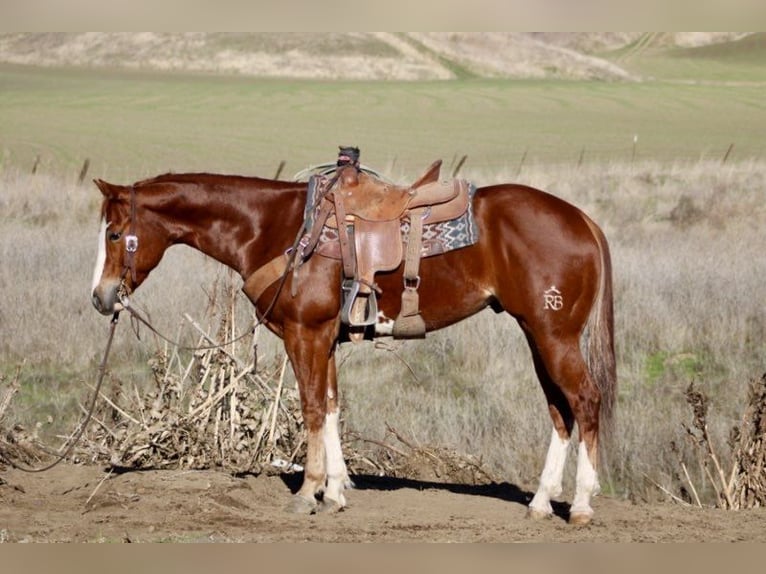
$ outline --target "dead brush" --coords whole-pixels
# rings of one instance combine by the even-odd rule
[[[707,423],[709,399],[691,383],[685,393],[687,403],[692,407],[693,417],[691,425],[683,424],[686,436],[690,441],[705,476],[715,492],[717,507],[734,510],[762,507],[766,506],[766,373],[759,378],[753,379],[749,383],[747,401],[740,423],[731,428],[727,444],[730,450],[730,467],[727,471],[713,446]],[[683,476],[680,489],[682,497],[675,496],[663,489],[676,500],[692,499],[697,506],[702,506],[698,488],[691,477],[678,445],[670,444],[677,457]]]
[[[112,397],[102,394],[100,406],[94,418],[96,423],[79,452],[81,458],[103,462],[120,469],[179,468],[190,469],[221,468],[234,473],[261,472],[273,465],[285,467],[302,458],[304,441],[298,390],[284,386],[286,358],[276,359],[273,364],[257,369],[252,347],[235,343],[221,343],[234,338],[237,295],[230,281],[217,281],[209,295],[209,304],[206,313],[211,329],[207,330],[186,314],[187,323],[199,334],[198,347],[209,347],[194,352],[190,358],[183,359],[178,348],[160,347],[149,362],[153,378],[153,389],[142,393],[134,386],[128,389],[122,381],[116,380]],[[250,360],[242,359],[245,354],[251,355]],[[252,344],[257,342],[257,328]]]

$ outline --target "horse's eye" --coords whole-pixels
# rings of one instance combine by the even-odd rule
[[[109,240],[113,242],[114,242],[118,241],[121,237],[122,234],[119,232],[113,232],[108,235]]]

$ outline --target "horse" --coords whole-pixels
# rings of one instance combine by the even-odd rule
[[[551,499],[562,494],[563,471],[575,424],[578,428],[577,465],[574,494],[569,510],[569,522],[580,526],[592,521],[591,498],[600,491],[598,476],[600,436],[611,429],[617,384],[614,345],[612,267],[607,238],[595,222],[579,208],[545,191],[519,184],[503,183],[478,188],[473,199],[473,214],[479,231],[477,243],[421,260],[420,311],[428,332],[453,325],[487,308],[513,316],[525,335],[553,426],[539,485],[528,506],[527,516],[536,519],[553,515]],[[90,297],[96,309],[106,315],[120,311],[173,244],[187,244],[236,271],[244,280],[291,249],[303,225],[308,183],[206,173],[164,174],[125,186],[94,179],[103,196],[97,258]],[[335,355],[341,331],[341,262],[315,254],[303,263],[297,276],[287,273],[252,300],[260,320],[281,339],[296,377],[307,438],[307,450],[302,484],[285,509],[296,513],[335,512],[346,507],[346,490],[352,486],[343,455],[339,432],[339,401]],[[382,294],[378,308],[380,333],[390,334],[390,319],[398,313],[403,284],[403,265],[375,276],[376,283]],[[371,176],[350,166],[335,186],[352,186]],[[410,189],[438,177],[438,161]]]

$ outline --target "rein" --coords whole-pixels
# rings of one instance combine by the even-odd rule
[[[130,273],[132,281],[136,283],[135,255],[138,249],[139,241],[135,230],[137,215],[135,186],[130,186],[130,216],[129,231],[125,238],[126,257],[121,275],[120,296],[120,302],[125,310],[130,313],[132,319],[146,326],[152,333],[181,350],[192,351],[207,350],[223,348],[252,334],[258,326],[262,325],[274,307],[288,275],[288,271],[294,262],[301,237],[305,227],[301,227],[294,243],[287,251],[289,255],[287,269],[282,273],[279,286],[267,309],[257,320],[255,325],[249,330],[234,338],[219,344],[196,346],[185,346],[161,333],[151,322],[130,305],[128,298],[129,291],[125,283],[126,276]],[[338,179],[337,173],[323,194],[325,196]]]
[[[124,310],[128,311],[133,319],[147,327],[150,331],[163,340],[171,344],[180,350],[190,351],[207,350],[223,348],[252,334],[255,328],[263,323],[259,320],[253,328],[238,336],[223,343],[211,345],[193,346],[188,346],[182,345],[177,341],[171,339],[156,329],[149,320],[142,315],[124,300],[122,304]]]
[[[249,331],[229,341],[217,345],[195,346],[184,346],[161,333],[149,321],[130,305],[128,299],[129,291],[124,280],[129,273],[133,282],[136,283],[135,255],[139,246],[139,242],[136,232],[137,211],[135,186],[130,186],[130,220],[128,233],[125,237],[125,243],[126,255],[120,280],[120,302],[123,308],[131,314],[131,319],[143,324],[153,333],[167,342],[182,350],[196,351],[220,348],[242,339],[251,334],[258,324]],[[138,338],[137,328],[134,329]]]
[[[20,471],[28,473],[40,473],[51,469],[56,466],[68,457],[71,453],[73,449],[84,433],[93,415],[95,409],[95,405],[105,376],[107,361],[110,352],[115,331],[119,316],[119,312],[115,312],[110,322],[110,329],[104,354],[101,362],[99,366],[98,377],[92,398],[88,407],[85,420],[81,424],[79,430],[75,433],[74,438],[69,438],[67,447],[64,452],[53,462],[41,468],[32,468],[20,465],[7,458],[5,459],[11,467]]]
[[[165,341],[173,345],[180,350],[192,351],[218,349],[223,348],[235,342],[239,341],[252,334],[259,326],[264,324],[267,318],[273,309],[286,281],[297,254],[297,248],[303,233],[302,227],[293,245],[288,251],[288,261],[285,270],[281,273],[279,285],[266,310],[257,318],[256,322],[251,329],[234,338],[219,344],[195,346],[188,346],[182,345],[163,334],[155,327],[130,304],[127,295],[127,290],[124,286],[124,280],[125,272],[123,272],[122,289],[124,295],[121,299],[122,308],[131,314],[131,318],[144,325],[153,333]]]

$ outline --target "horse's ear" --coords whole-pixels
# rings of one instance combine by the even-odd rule
[[[353,186],[358,184],[358,170],[352,166],[348,166],[341,169],[340,173],[340,177],[341,181],[344,186]]]
[[[116,195],[116,186],[113,185],[103,180],[99,179],[92,180],[99,189],[103,195],[107,199]]]
[[[442,163],[442,159],[440,159],[433,162],[425,172],[424,174],[419,177],[411,187],[413,188],[417,188],[425,184],[430,183],[436,182],[438,180]]]

